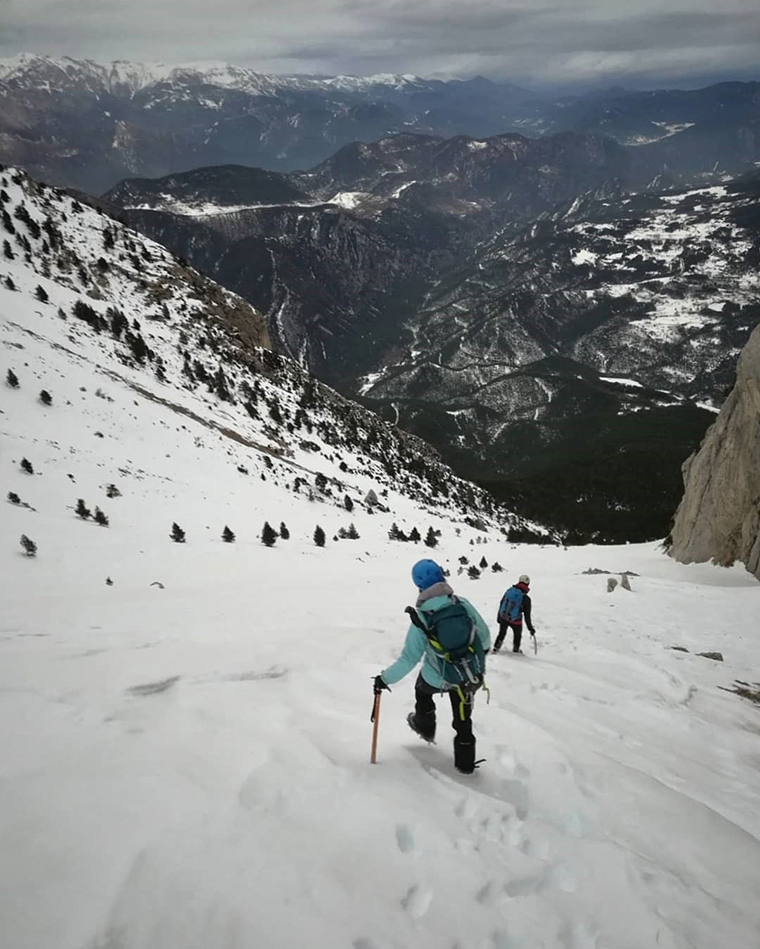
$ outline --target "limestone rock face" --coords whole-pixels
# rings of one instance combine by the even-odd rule
[[[748,570],[760,579],[760,325],[752,333],[739,359],[736,382],[716,421],[708,431],[700,448],[684,465],[685,492],[675,518],[669,554],[682,563],[711,561],[727,566],[738,560],[744,563]]]

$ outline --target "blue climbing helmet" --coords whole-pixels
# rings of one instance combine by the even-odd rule
[[[429,559],[424,559],[417,562],[412,569],[412,580],[419,590],[424,590],[437,583],[444,581],[444,576],[442,568],[434,561]]]

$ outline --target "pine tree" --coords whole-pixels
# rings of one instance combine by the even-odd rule
[[[434,530],[431,525],[428,531],[425,540],[425,545],[431,548],[435,548],[438,543],[438,539]]]
[[[354,508],[354,504],[351,498],[347,495],[345,495],[344,500],[344,507],[347,512],[352,512]]]
[[[320,547],[324,547],[326,538],[324,531],[318,524],[314,532],[313,539],[316,546]]]
[[[177,543],[184,543],[186,538],[186,534],[184,530],[174,521],[172,525],[172,530],[170,536],[173,541]]]
[[[226,525],[225,526],[222,535],[223,541],[227,543],[231,543],[235,541],[236,537],[235,533]]]
[[[8,369],[6,377],[6,384],[11,388],[15,389],[19,388],[19,382],[18,378],[12,369]]]
[[[9,492],[7,496],[7,500],[11,503],[15,505],[20,505],[21,501],[19,496],[14,492]]]
[[[96,506],[94,514],[94,519],[97,524],[104,527],[109,527],[109,519],[100,508]]]
[[[389,539],[394,540],[400,540],[401,532],[397,525],[394,521],[388,533]]]
[[[9,242],[6,240],[4,240],[3,245],[3,252],[6,259],[10,260],[14,260],[15,256]]]
[[[263,544],[269,547],[273,546],[277,539],[277,534],[267,521],[264,525],[261,536],[261,540]]]
[[[498,562],[494,562],[491,566],[491,569],[493,573],[503,572],[503,568]]]
[[[52,397],[47,390],[42,390],[39,395],[39,399],[42,404],[49,406],[52,404]]]
[[[121,496],[121,493],[117,486],[113,484],[108,484],[106,490],[106,494],[109,499],[112,499]]]
[[[478,579],[480,576],[480,571],[475,565],[471,565],[467,572],[470,579]]]
[[[468,558],[465,556],[460,556],[459,561],[459,563],[463,565],[467,565],[469,562]]]
[[[37,300],[43,303],[48,303],[49,297],[45,289],[39,284],[36,288],[35,293]]]
[[[91,516],[91,512],[86,506],[84,500],[80,498],[77,503],[75,511],[76,515],[83,519],[89,519]]]
[[[279,532],[280,537],[284,540],[290,539],[290,532],[284,522],[281,522]]]
[[[21,469],[26,473],[31,475],[35,473],[31,462],[27,459],[23,458],[20,464]]]
[[[14,282],[10,276],[5,277],[5,287],[10,291],[16,291],[16,286]]]
[[[345,536],[349,539],[360,539],[360,536],[353,522],[351,522]]]
[[[37,544],[25,535],[23,533],[20,538],[20,544],[28,557],[35,557],[37,552]]]
[[[109,577],[107,577],[105,582],[108,587],[113,586],[113,582],[111,578]]]
[[[487,569],[488,565],[488,563],[485,557],[486,556],[483,556],[479,564],[480,568],[483,570]]]
[[[421,536],[418,530],[415,525],[410,533],[408,539],[413,542],[416,543],[421,540]]]

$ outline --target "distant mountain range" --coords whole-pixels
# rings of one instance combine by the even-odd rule
[[[458,470],[528,511],[600,539],[617,540],[663,536],[681,493],[680,464],[697,445],[732,379],[737,354],[760,317],[760,177],[755,173],[734,182],[675,189],[653,180],[646,191],[632,192],[630,152],[607,137],[567,132],[533,141],[517,135],[445,140],[406,133],[373,143],[349,145],[311,172],[284,175],[226,166],[150,180],[127,179],[105,196],[103,204],[251,301],[266,314],[273,341],[325,379],[380,411],[388,420],[429,439]]]
[[[669,90],[643,93],[615,89],[591,95],[553,98],[479,77],[466,81],[429,80],[407,75],[316,77],[264,75],[250,69],[226,65],[153,66],[123,62],[101,64],[88,60],[26,55],[0,61],[0,161],[17,162],[47,180],[98,194],[127,175],[160,176],[207,165],[236,163],[276,170],[309,169],[352,141],[370,142],[402,131],[444,137],[486,138],[505,133],[520,133],[531,137],[568,131],[604,135],[637,153],[634,160],[641,175],[667,174],[675,177],[713,171],[736,173],[758,159],[758,118],[760,114],[760,83],[725,83],[694,91]]]

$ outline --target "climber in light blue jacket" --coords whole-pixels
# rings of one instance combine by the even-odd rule
[[[442,568],[432,560],[421,560],[412,569],[412,579],[420,591],[415,610],[408,610],[412,618],[401,655],[395,662],[375,678],[375,691],[386,689],[409,674],[424,657],[424,662],[415,686],[415,711],[406,717],[410,727],[427,742],[434,741],[436,726],[436,711],[433,697],[436,693],[449,692],[453,713],[455,767],[462,772],[471,773],[475,768],[475,739],[472,732],[471,716],[474,693],[482,686],[485,669],[485,656],[491,645],[489,628],[475,608],[464,598],[456,597],[445,579]]]

